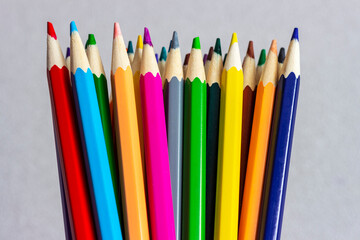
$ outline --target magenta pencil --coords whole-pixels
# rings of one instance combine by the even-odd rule
[[[144,35],[142,61],[140,71],[140,85],[143,119],[145,155],[145,160],[147,180],[148,197],[151,233],[151,239],[162,240],[175,240],[175,231],[172,198],[169,162],[167,139],[165,117],[162,84],[162,80],[160,76],[148,28],[144,28]]]

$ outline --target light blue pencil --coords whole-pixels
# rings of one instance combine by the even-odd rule
[[[91,194],[93,207],[95,214],[95,221],[98,228],[98,234],[103,240],[112,239],[122,239],[118,213],[115,198],[106,148],[104,135],[101,122],[100,114],[93,77],[85,51],[84,47],[74,21],[70,23],[70,32],[71,42],[70,46],[71,52],[71,78],[77,115],[87,171]]]

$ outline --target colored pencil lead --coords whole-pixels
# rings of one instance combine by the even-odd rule
[[[130,41],[128,42],[127,53],[134,53],[132,41]]]

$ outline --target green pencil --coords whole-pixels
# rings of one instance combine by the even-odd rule
[[[106,148],[108,156],[110,169],[115,196],[118,212],[120,218],[122,216],[121,212],[120,195],[119,185],[118,170],[114,152],[113,133],[110,114],[108,93],[107,82],[103,66],[95,38],[93,34],[89,34],[88,39],[85,46],[87,55],[91,69],[93,74],[97,97],[100,113],[105,140]],[[122,223],[121,219],[120,220],[121,224]]]
[[[183,212],[182,239],[205,239],[205,215],[206,193],[206,108],[207,88],[205,80],[205,73],[202,56],[199,37],[195,37],[193,41],[192,48],[186,73],[186,78],[184,92],[184,130],[183,171]]]

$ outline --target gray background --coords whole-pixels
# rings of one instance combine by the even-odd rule
[[[167,49],[173,29],[178,31],[183,55],[190,50],[193,36],[200,36],[202,46],[205,51],[214,44],[216,36],[222,38],[223,52],[227,50],[232,32],[237,31],[242,55],[244,56],[248,40],[253,40],[257,57],[262,47],[268,49],[272,39],[276,37],[279,46],[287,47],[294,26],[299,27],[301,50],[301,86],[283,226],[283,239],[355,239],[360,237],[360,186],[359,161],[360,131],[359,122],[360,82],[357,70],[359,66],[360,20],[359,1],[322,1],[316,0],[296,1],[215,1],[193,2],[189,0],[171,2],[167,1],[51,1],[47,0],[17,1],[1,1],[0,14],[1,38],[0,64],[2,75],[0,91],[0,239],[63,239],[64,235],[54,140],[46,72],[46,21],[52,21],[63,49],[69,45],[69,22],[74,19],[84,42],[88,33],[95,34],[107,73],[109,76],[111,56],[113,21],[119,21],[126,41],[130,39],[136,42],[136,36],[143,33],[143,26],[148,26],[157,52],[165,45]]]

